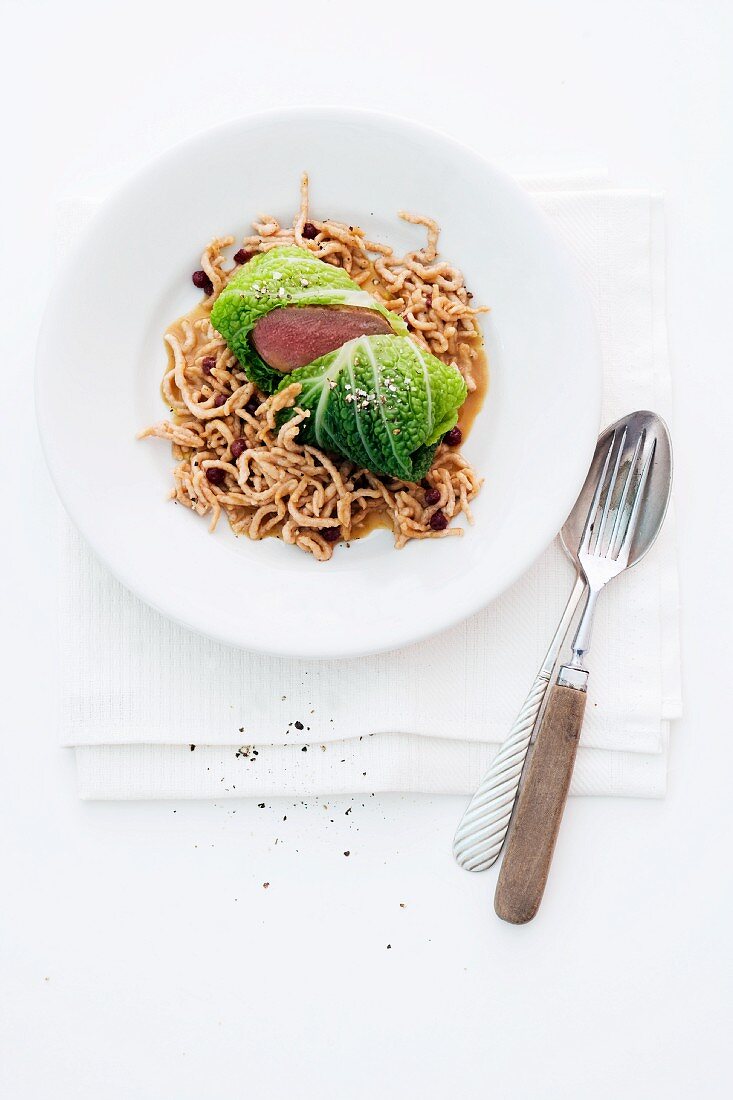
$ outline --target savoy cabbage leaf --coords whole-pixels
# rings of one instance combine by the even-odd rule
[[[418,482],[430,468],[439,439],[456,424],[459,410],[466,397],[466,384],[457,368],[442,362],[405,336],[362,336],[281,379],[280,390],[297,381],[302,387],[296,404],[310,413],[299,429],[299,440],[338,454],[375,473]],[[281,412],[281,423],[293,417],[294,408]]]
[[[252,346],[250,336],[256,322],[274,309],[286,306],[329,305],[361,307],[377,311],[387,319],[395,333],[407,334],[406,323],[356,284],[344,270],[326,263],[307,251],[295,246],[279,246],[255,256],[229,281],[215,302],[211,314],[212,325],[223,337],[251,380],[265,393],[273,393],[282,380],[282,374],[267,365]]]

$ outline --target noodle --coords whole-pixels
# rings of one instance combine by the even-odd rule
[[[440,444],[430,471],[420,485],[380,476],[297,441],[298,428],[309,413],[298,407],[299,383],[264,399],[209,321],[215,299],[240,265],[229,268],[224,250],[234,244],[234,237],[215,238],[203,253],[201,265],[213,289],[199,306],[172,324],[164,334],[170,358],[160,389],[172,417],[144,430],[138,438],[155,437],[170,441],[176,464],[170,498],[201,515],[209,515],[213,532],[223,511],[234,533],[256,540],[274,534],[323,561],[331,559],[336,539],[349,540],[379,522],[391,525],[398,549],[411,540],[463,535],[462,527],[431,528],[430,519],[440,510],[449,521],[462,514],[472,524],[470,505],[483,483],[467,461],[456,449]],[[308,178],[302,175],[300,206],[292,227],[284,227],[272,216],[261,215],[241,246],[251,254],[292,243],[345,270],[387,308],[402,315],[414,340],[445,362],[458,366],[470,394],[477,389],[474,371],[481,340],[476,315],[484,310],[474,308],[460,271],[437,257],[438,225],[429,218],[400,212],[403,220],[426,228],[427,246],[397,258],[388,246],[367,240],[360,227],[309,219]],[[275,416],[282,408],[295,408],[295,416],[278,429]],[[427,491],[438,490],[440,499],[428,506]]]

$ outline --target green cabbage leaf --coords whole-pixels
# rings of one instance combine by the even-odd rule
[[[408,331],[404,321],[356,284],[344,270],[324,262],[305,250],[294,246],[281,246],[256,255],[230,280],[215,302],[211,314],[212,325],[221,334],[251,380],[266,394],[274,393],[284,376],[264,362],[251,344],[250,335],[257,321],[272,310],[286,306],[332,305],[361,307],[377,311],[387,319],[396,334],[403,335]]]
[[[300,426],[298,440],[338,454],[375,473],[414,482],[423,478],[431,466],[437,446],[444,433],[454,427],[468,390],[457,367],[445,364],[407,337],[391,335],[362,336],[281,378],[280,391],[296,381],[302,386],[296,405],[311,414]],[[281,423],[292,418],[296,410],[290,408],[280,413]]]

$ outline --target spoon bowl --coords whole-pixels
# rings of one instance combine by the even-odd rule
[[[625,431],[629,440],[638,438],[644,433],[655,442],[654,453],[649,472],[645,493],[645,503],[639,514],[638,522],[629,544],[627,569],[641,561],[654,544],[665,517],[671,493],[673,463],[671,443],[667,425],[661,417],[651,411],[638,411],[621,418],[606,428],[599,438],[592,463],[582,489],[571,512],[560,533],[563,548],[580,573],[582,569],[578,556],[584,530],[595,492],[601,478],[605,461],[614,435],[620,437]]]

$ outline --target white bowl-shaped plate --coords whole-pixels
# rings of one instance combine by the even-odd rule
[[[290,656],[346,657],[404,646],[462,620],[499,595],[535,560],[560,527],[576,498],[592,456],[599,423],[600,363],[591,307],[574,268],[543,216],[512,180],[454,141],[406,120],[357,111],[308,108],[273,112],[222,125],[174,148],[149,165],[101,208],[63,268],[50,296],[38,347],[37,410],[47,460],[66,510],[99,557],[127,587],[163,613],[210,636],[248,649]],[[156,440],[136,441],[136,431],[166,416],[158,389],[166,358],[161,335],[167,324],[199,300],[190,280],[204,246],[214,235],[245,234],[253,216],[266,211],[290,222],[297,204],[300,174],[309,171],[313,214],[363,226],[370,236],[402,248],[422,245],[425,231],[397,219],[401,209],[433,215],[442,226],[440,253],[461,268],[477,302],[492,307],[484,326],[491,376],[489,395],[464,451],[486,480],[474,507],[475,525],[463,537],[417,541],[396,552],[390,532],[382,530],[337,551],[325,565],[274,538],[258,542],[235,538],[223,520],[214,536],[207,533],[208,521],[167,501],[173,463],[168,445]]]

